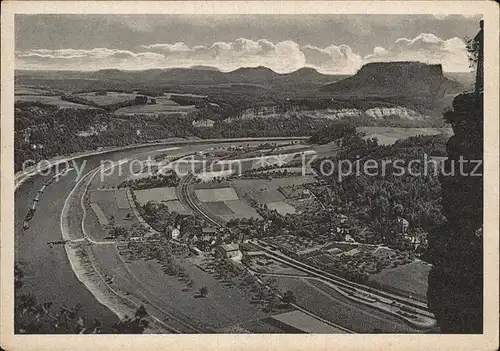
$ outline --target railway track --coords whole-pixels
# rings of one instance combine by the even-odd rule
[[[291,258],[285,255],[279,254],[263,246],[261,242],[258,240],[256,245],[263,251],[273,258],[284,263],[294,266],[297,268],[314,276],[324,279],[342,287],[350,289],[356,289],[365,292],[383,297],[419,310],[422,314],[430,317],[432,315],[425,304],[412,300],[394,295],[343,279],[332,274],[316,268]]]
[[[196,213],[202,217],[210,223],[218,227],[225,227],[225,223],[221,223],[210,216],[202,209],[195,202],[191,197],[189,193],[189,184],[192,178],[193,178],[193,174],[190,174],[182,178],[179,187],[179,191],[178,196],[180,200],[184,202]]]

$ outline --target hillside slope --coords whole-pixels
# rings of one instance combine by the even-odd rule
[[[378,62],[366,64],[353,76],[337,82],[323,86],[321,90],[327,92],[344,95],[365,96],[432,96],[439,97],[461,91],[464,87],[459,83],[444,77],[441,65],[429,65],[418,62]]]

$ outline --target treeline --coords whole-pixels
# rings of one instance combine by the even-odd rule
[[[326,144],[332,141],[337,140],[343,138],[348,138],[356,133],[356,127],[348,124],[336,124],[328,126],[312,134],[309,140],[309,143],[316,144]]]
[[[111,104],[104,105],[98,104],[94,101],[86,99],[80,96],[74,95],[62,95],[61,98],[62,100],[89,106],[104,110],[108,112],[113,112],[121,108],[131,106],[139,105],[143,105],[147,104],[148,100],[148,96],[139,95],[135,97],[135,99],[128,100]]]

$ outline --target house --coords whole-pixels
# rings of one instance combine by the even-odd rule
[[[232,244],[225,244],[221,245],[216,248],[215,253],[216,258],[226,258],[241,257],[241,252],[239,249],[239,245],[235,243],[230,243]]]
[[[347,234],[346,233],[344,241],[347,242],[349,242],[354,243],[355,241],[353,237],[351,235]]]
[[[347,216],[343,214],[340,214],[338,217],[340,221],[341,224],[345,224],[347,220]]]
[[[327,250],[325,250],[329,253],[333,255],[336,255],[344,253],[342,252],[344,251],[339,248],[336,247],[332,248]]]
[[[348,251],[346,251],[342,254],[345,256],[353,256],[357,255],[360,251],[358,248],[354,248]]]
[[[172,231],[172,239],[178,239],[180,235],[180,230],[178,228],[174,228]]]
[[[409,226],[409,222],[405,219],[401,217],[398,217],[397,220],[398,226],[399,224],[400,233],[404,235],[405,234],[407,233]]]

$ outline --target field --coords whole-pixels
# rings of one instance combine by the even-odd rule
[[[339,329],[320,321],[301,311],[292,311],[272,316],[272,318],[291,326],[298,329],[308,333],[327,334],[346,333]]]
[[[175,187],[165,187],[161,188],[157,188],[140,190],[135,190],[134,193],[137,197],[137,201],[142,205],[145,205],[147,202],[152,200],[158,202],[168,201],[173,200],[177,200],[177,196],[175,191]]]
[[[167,97],[163,96],[164,97],[156,97],[156,104],[138,105],[121,108],[116,111],[115,110],[115,114],[145,114],[168,113],[186,113],[196,108],[194,105],[190,106],[182,106],[171,100]]]
[[[164,311],[171,313],[184,320],[190,321],[192,325],[208,328],[215,330],[228,327],[245,321],[263,318],[267,316],[261,309],[259,305],[250,305],[251,292],[242,290],[234,284],[228,284],[205,272],[188,260],[181,258],[176,259],[176,263],[186,270],[187,274],[194,284],[192,288],[186,291],[186,284],[178,277],[166,275],[162,270],[161,264],[153,260],[133,260],[124,267],[122,260],[113,247],[95,247],[97,260],[102,262],[102,267],[106,267],[108,275],[113,276],[113,284],[120,289],[148,301],[146,308],[160,308]],[[207,297],[196,297],[196,290],[205,285],[208,289]]]
[[[267,317],[259,320],[255,320],[247,322],[241,324],[241,327],[245,330],[252,333],[265,334],[289,334],[306,333],[298,329],[294,328],[271,317]]]
[[[167,205],[168,210],[171,212],[175,211],[176,212],[183,215],[187,215],[192,214],[190,210],[184,207],[180,201],[176,200],[172,200],[164,203],[166,205]]]
[[[234,214],[222,216],[221,217],[227,220],[235,218],[256,218],[260,219],[262,217],[252,207],[242,200],[232,200],[224,202],[233,213]]]
[[[263,334],[280,334],[284,333],[291,334],[303,334],[307,333],[322,334],[341,334],[345,332],[335,327],[325,323],[299,310],[293,310],[295,311],[286,312],[278,314],[258,320],[250,321],[239,325],[242,330],[233,330],[224,331],[229,333],[234,332],[249,332]]]
[[[399,320],[377,310],[354,303],[340,294],[336,292],[325,284],[318,281],[301,278],[275,277],[271,277],[276,280],[279,288],[283,291],[291,290],[294,294],[298,305],[324,319],[340,325],[359,333],[372,333],[376,332],[397,333],[401,333],[416,332],[416,330],[408,326]]]
[[[79,104],[62,100],[59,96],[52,96],[30,95],[18,95],[13,99],[16,101],[27,101],[31,102],[38,101],[43,103],[52,105],[56,105],[61,108],[74,108],[89,109],[93,109],[94,107]]]
[[[215,189],[196,189],[195,191],[196,195],[201,202],[212,202],[227,201],[238,200],[239,199],[237,194],[233,188],[217,188]]]
[[[310,175],[302,177],[286,177],[269,180],[259,179],[237,179],[231,181],[231,187],[232,185],[240,197],[248,197],[260,204],[266,204],[285,200],[285,196],[277,190],[281,186],[296,186],[304,184],[316,182],[315,178]]]
[[[107,95],[95,95],[95,91],[91,93],[81,93],[76,95],[88,100],[92,101],[100,105],[108,105],[122,102],[132,100],[134,100],[137,95],[135,94],[127,93],[111,92],[107,92]]]
[[[276,210],[279,214],[284,215],[290,214],[294,214],[296,211],[294,207],[288,204],[283,201],[279,201],[277,202],[273,202],[267,203],[267,207],[271,210]]]
[[[128,201],[126,197],[125,191],[112,191],[108,190],[104,191],[96,190],[90,190],[90,203],[97,203],[103,214],[107,218],[108,222],[113,216],[113,220],[116,226],[123,226],[127,227],[132,225],[133,221],[126,219],[126,215],[130,213],[130,209]],[[117,200],[120,202],[120,206],[118,205]],[[118,192],[118,197],[114,195]]]
[[[376,274],[370,276],[370,281],[376,282],[389,288],[404,292],[424,298],[426,297],[428,283],[427,282],[428,275],[431,268],[431,266],[421,261],[416,261],[411,263],[393,268],[384,270]]]
[[[209,208],[212,213],[218,216],[232,215],[234,212],[222,201],[218,201],[220,202],[206,202],[205,205]]]
[[[130,204],[127,197],[126,192],[127,191],[122,190],[118,190],[114,192],[114,193],[117,206],[120,209],[128,209],[130,208]]]
[[[356,131],[362,132],[366,134],[365,139],[376,137],[379,141],[379,144],[390,145],[394,144],[397,140],[401,139],[405,139],[412,136],[423,135],[438,135],[443,133],[449,137],[449,136],[453,135],[451,128],[404,128],[382,127],[358,127]]]
[[[51,91],[46,89],[41,88],[37,88],[26,86],[15,86],[14,91],[15,96],[20,95],[44,95],[50,93],[51,93]],[[17,100],[17,97],[14,99]]]
[[[269,190],[261,188],[259,189],[254,191],[250,190],[245,192],[246,196],[256,201],[257,203],[262,204],[266,204],[278,202],[283,200],[286,198],[277,190]]]

